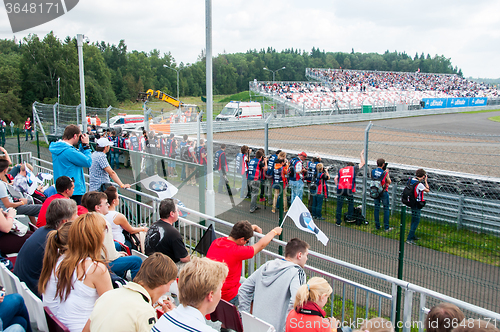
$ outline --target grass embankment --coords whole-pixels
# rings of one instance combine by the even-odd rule
[[[472,111],[468,111],[462,112],[460,113],[470,114],[479,113],[483,113],[496,112],[500,111],[500,109],[497,109],[493,110],[484,110]]]
[[[495,122],[500,122],[500,116],[495,116],[494,117],[490,117],[487,119]]]
[[[420,239],[415,242],[420,246],[488,264],[495,266],[500,266],[500,242],[498,237],[492,234],[485,232],[479,232],[468,230],[463,228],[459,229],[456,224],[452,224],[423,217],[422,216],[417,231],[417,235]],[[354,224],[350,224],[346,227],[351,227],[366,232],[392,239],[399,240],[401,215],[399,211],[394,211],[389,222],[394,229],[391,233],[375,229],[373,218],[374,213],[372,207],[367,207],[366,213],[369,224],[358,226]],[[330,224],[334,222],[336,207],[336,202],[329,199],[327,205],[327,212],[324,216]],[[405,239],[410,229],[411,219],[411,210],[407,207],[405,230]],[[381,209],[380,221],[383,221],[382,207]]]

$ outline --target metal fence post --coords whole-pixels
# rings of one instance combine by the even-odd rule
[[[265,155],[268,155],[269,153],[269,132],[268,134],[269,128],[269,122],[271,121],[272,117],[272,115],[270,115],[265,121]]]
[[[39,137],[39,133],[37,130],[35,133],[36,137],[37,151],[37,156],[39,160],[40,158],[40,152]]]
[[[280,189],[281,193],[279,197],[278,208],[279,206],[279,222],[278,226],[282,227],[284,215],[284,201],[286,194],[286,192],[283,183],[280,183]],[[281,246],[280,245],[278,250],[279,255],[283,255],[283,247]],[[283,230],[282,232],[279,236],[279,240],[283,241]],[[271,186],[271,191],[273,191],[272,187]]]
[[[110,121],[109,114],[111,110],[114,107],[110,106],[106,109],[106,115],[107,127],[109,130],[110,126]]]
[[[407,332],[411,331],[412,323],[411,317],[412,315],[412,307],[413,291],[406,289],[405,292],[404,304],[403,315],[403,327],[402,332]]]
[[[367,181],[368,169],[367,165],[368,161],[368,157],[369,137],[369,132],[372,126],[373,125],[371,121],[370,121],[365,130],[364,154],[365,161],[365,165],[363,169],[363,188],[362,209],[362,213],[366,218],[366,206],[367,186]]]
[[[18,163],[21,163],[21,151],[20,134],[20,128],[16,128],[17,130],[17,134],[18,150],[18,154],[19,152],[18,159]]]
[[[457,225],[457,229],[461,229],[462,228],[463,214],[464,205],[465,199],[465,195],[461,194],[459,200],[458,210]]]
[[[391,195],[392,197],[390,213],[392,215],[396,207],[396,203],[397,199],[396,197],[397,193],[397,188],[398,186],[396,182],[392,187],[392,191]]]
[[[402,205],[401,207],[400,222],[400,233],[399,246],[398,269],[398,279],[403,280],[404,254],[405,236],[406,214],[406,206]],[[395,316],[396,325],[400,321],[401,313],[401,287],[398,286],[396,304],[396,318]]]

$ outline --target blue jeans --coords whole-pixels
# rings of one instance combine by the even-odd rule
[[[26,141],[28,141],[28,135],[30,135],[32,141],[33,139],[33,137],[32,130],[25,130],[26,136]]]
[[[387,229],[389,228],[390,206],[389,208],[389,196],[388,192],[384,190],[378,198],[374,199],[374,216],[375,224],[377,229],[380,229],[380,223],[379,219],[380,207],[381,203],[383,204],[384,214],[384,228]]]
[[[246,174],[242,174],[241,177],[242,182],[241,187],[240,194],[240,198],[246,198],[246,197],[248,193],[248,188]]]
[[[112,169],[119,168],[119,161],[120,151],[113,151],[111,152],[110,153],[110,165]]]
[[[291,189],[291,204],[293,204],[293,202],[297,196],[302,200],[303,196],[303,192],[304,182],[301,180],[297,180],[299,181],[289,181],[289,185]]]
[[[126,272],[130,269],[132,281],[139,270],[142,263],[141,257],[135,256],[126,256],[124,257],[120,257],[109,263],[111,270],[117,275],[125,279]]]
[[[221,171],[219,171],[219,176],[218,189],[218,193],[223,193],[226,186],[225,180],[224,177],[224,173]]]
[[[315,218],[321,218],[322,216],[322,209],[323,199],[323,195],[320,195],[315,194],[311,195],[312,198],[311,213],[314,219]]]
[[[340,225],[342,220],[342,210],[344,199],[347,199],[348,203],[348,208],[347,219],[352,219],[354,211],[354,198],[352,194],[350,195],[348,194],[346,195],[341,194],[337,196],[336,221],[336,222],[339,226]]]
[[[420,221],[420,217],[421,211],[420,209],[416,209],[412,208],[412,218],[411,222],[410,231],[407,238],[407,241],[411,241],[416,239],[415,234],[415,233]]]
[[[12,325],[17,324],[21,325],[25,330],[30,332],[32,331],[28,312],[22,296],[16,293],[14,294],[6,295],[2,303],[0,303],[0,318],[2,321],[4,329]]]

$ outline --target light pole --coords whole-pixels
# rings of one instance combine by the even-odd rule
[[[170,67],[166,65],[162,65],[166,68],[172,69],[172,70],[176,71],[177,75],[177,101],[179,101],[179,108],[180,108],[179,91],[179,72],[185,68],[185,67],[178,69]]]
[[[265,67],[262,69],[270,72],[272,72],[273,76],[273,84],[275,81],[275,74],[279,71],[287,68],[284,65],[283,67],[273,71],[274,70],[271,70]]]
[[[78,57],[79,61],[79,66],[80,88],[81,101],[82,119],[82,131],[83,131],[87,123],[86,116],[85,93],[84,73],[83,52],[83,41],[84,35],[82,34],[77,34]]]

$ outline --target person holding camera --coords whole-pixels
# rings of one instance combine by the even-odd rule
[[[418,169],[414,177],[408,180],[408,185],[415,185],[415,197],[417,202],[424,202],[424,192],[426,193],[430,192],[426,171],[422,169]],[[413,241],[419,240],[415,235],[415,234],[419,224],[420,220],[421,207],[416,206],[411,208],[412,212],[412,216],[410,230],[406,242],[409,244],[417,244]]]
[[[53,164],[54,182],[60,177],[64,175],[74,179],[74,192],[71,198],[76,201],[78,205],[81,205],[81,199],[86,190],[83,167],[89,168],[92,164],[92,157],[89,142],[89,138],[87,134],[82,134],[80,128],[75,125],[68,125],[65,130],[61,140],[50,144],[49,149],[52,155]],[[74,147],[78,144],[78,148]]]
[[[374,198],[374,217],[376,229],[380,230],[381,228],[379,219],[380,205],[383,204],[384,212],[384,230],[388,232],[394,229],[389,226],[390,209],[389,204],[389,199],[388,188],[391,183],[392,182],[387,169],[387,164],[383,158],[379,158],[377,161],[377,168],[372,170],[371,174],[372,180],[376,181],[380,181],[383,190],[377,198]]]

